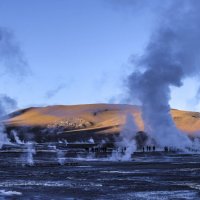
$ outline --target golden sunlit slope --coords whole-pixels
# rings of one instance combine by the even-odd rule
[[[44,107],[39,107],[31,108],[20,110],[9,115],[9,119],[5,121],[7,126],[14,126],[18,127],[23,126],[30,126],[32,127],[37,126],[52,128],[60,127],[64,127],[66,132],[68,131],[73,132],[78,132],[84,130],[92,131],[95,130],[104,132],[109,133],[117,132],[124,123],[125,119],[127,113],[131,113],[134,117],[137,124],[141,131],[143,128],[143,122],[141,116],[140,108],[136,106],[127,105],[107,104],[87,104],[85,105],[76,105],[68,106],[60,105]],[[191,112],[176,110],[172,109],[171,113],[178,128],[190,134],[200,131],[200,114],[196,112]]]

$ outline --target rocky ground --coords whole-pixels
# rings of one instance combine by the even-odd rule
[[[18,148],[4,150],[0,152],[0,199],[67,199],[95,199],[99,200],[112,199],[132,199],[137,200],[175,199],[179,200],[186,199],[200,199],[200,155],[196,154],[180,154],[168,152],[154,152],[138,153],[134,155],[132,160],[128,162],[114,161],[108,157],[98,158],[93,157],[93,154],[84,155],[80,152],[79,156],[71,158],[64,153],[64,149],[60,149],[53,144],[48,144],[50,145],[37,147],[37,151],[34,151],[33,148]],[[33,162],[29,161],[33,158]]]

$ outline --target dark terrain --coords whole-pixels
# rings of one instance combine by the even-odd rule
[[[69,158],[73,153],[74,149],[65,149],[52,145],[36,145],[36,154],[33,155],[33,164],[31,160],[32,153],[34,153],[33,149],[29,150],[22,145],[18,147],[7,148],[1,151],[0,156],[0,169],[1,173],[0,180],[0,199],[92,199],[139,199],[150,199],[154,200],[159,199],[200,199],[200,155],[196,154],[181,154],[169,152],[139,152],[133,155],[133,160],[129,162],[113,161],[109,158],[94,158],[94,153],[87,153],[80,149],[76,150],[77,154],[77,158]],[[103,152],[101,157],[105,156]]]

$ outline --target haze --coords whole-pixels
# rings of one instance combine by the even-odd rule
[[[64,1],[50,0],[36,1],[24,0],[15,1],[9,0],[0,0],[0,27],[5,27],[12,31],[16,40],[19,44],[27,63],[28,72],[23,77],[17,78],[16,74],[11,75],[3,68],[4,63],[0,62],[1,69],[0,92],[16,99],[19,108],[24,107],[31,106],[55,104],[73,104],[96,103],[102,102],[107,103],[127,103],[124,86],[123,87],[124,80],[134,67],[130,62],[132,55],[138,56],[142,54],[152,32],[157,24],[157,18],[159,11],[156,14],[153,8],[154,1],[146,9],[136,4],[135,8],[130,6],[118,5],[123,1],[83,0],[68,0]],[[200,106],[196,97],[198,89],[198,80],[194,79],[186,79],[182,88],[172,88],[172,98],[170,102],[171,107],[186,110],[192,110],[199,111]]]

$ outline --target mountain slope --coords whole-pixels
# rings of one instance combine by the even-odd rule
[[[59,105],[43,107],[34,107],[26,109],[20,110],[10,114],[8,119],[4,121],[6,126],[19,127],[38,127],[61,130],[66,133],[71,132],[76,133],[82,131],[96,131],[104,133],[114,133],[119,132],[121,128],[125,121],[126,114],[131,113],[134,117],[137,124],[140,130],[143,130],[144,125],[141,116],[141,112],[138,106],[127,105],[107,104],[87,104],[85,105],[73,105],[71,106]],[[189,134],[194,135],[200,131],[200,113],[196,112],[191,112],[172,109],[171,113],[175,123],[179,129]]]

